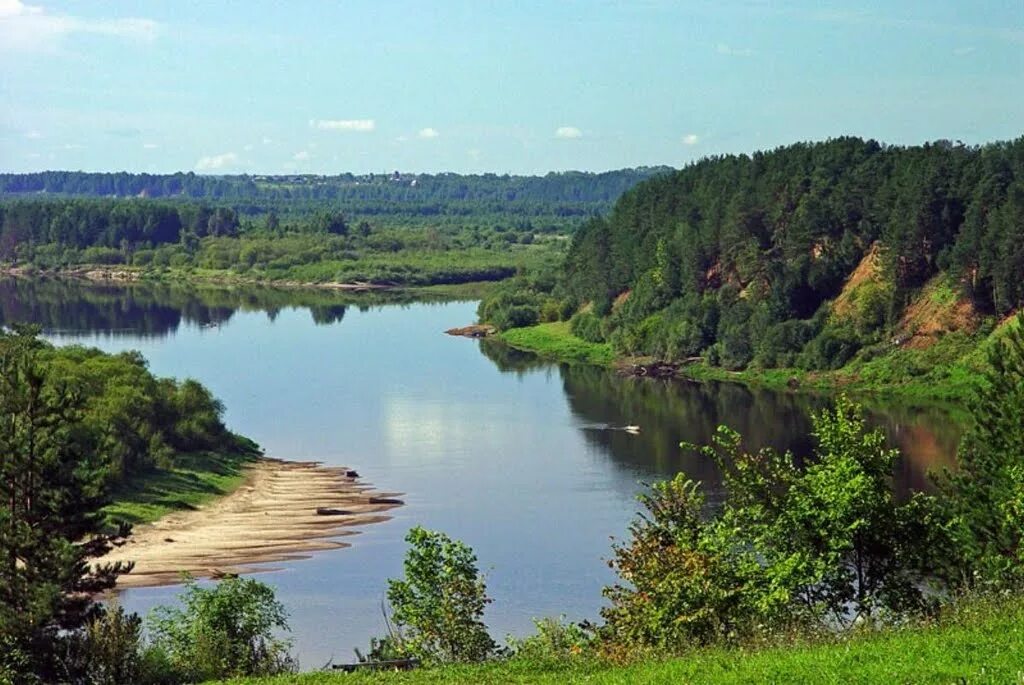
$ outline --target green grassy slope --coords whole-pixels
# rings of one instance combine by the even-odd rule
[[[485,665],[431,669],[402,673],[360,674],[310,673],[297,676],[230,681],[236,685],[315,685],[387,683],[417,685],[456,683],[526,683],[544,685],[635,683],[713,685],[749,683],[840,683],[844,685],[906,683],[1020,683],[1024,678],[1024,604],[1019,599],[1003,603],[983,602],[967,605],[936,625],[862,634],[842,641],[819,645],[778,647],[757,651],[716,649],[698,650],[685,657],[663,661],[648,661],[625,667],[609,667],[591,659],[556,666],[518,661]]]
[[[134,524],[148,523],[174,511],[193,509],[213,499],[231,493],[244,482],[244,465],[255,458],[255,452],[224,455],[205,453],[181,458],[186,460],[174,469],[156,469],[133,479],[113,493],[113,502],[102,510],[109,521],[122,521]]]
[[[513,347],[568,362],[580,362],[609,367],[615,360],[615,354],[610,343],[592,343],[574,336],[570,331],[568,322],[552,322],[529,327],[510,329],[500,334],[500,338]]]

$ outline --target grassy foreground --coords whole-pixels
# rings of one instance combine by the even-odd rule
[[[219,454],[205,453],[181,457],[181,464],[172,469],[156,469],[132,479],[113,493],[113,502],[102,510],[109,521],[123,521],[134,524],[148,523],[174,511],[194,509],[215,498],[231,493],[244,482],[244,465],[257,457],[254,451],[231,454]]]
[[[388,683],[418,685],[453,683],[522,683],[560,685],[568,683],[649,683],[711,685],[750,683],[841,683],[845,685],[873,683],[1024,683],[1024,602],[1016,599],[1002,603],[987,601],[962,606],[936,625],[861,634],[842,641],[816,645],[775,647],[756,651],[716,649],[698,650],[685,657],[662,661],[647,661],[624,667],[611,667],[590,659],[550,664],[517,660],[480,666],[451,667],[400,673],[360,674],[311,673],[273,678],[229,681],[235,685],[312,685]]]
[[[988,337],[976,338],[959,333],[951,334],[927,349],[896,349],[866,360],[856,359],[839,370],[810,372],[791,368],[733,371],[701,362],[680,368],[680,376],[697,380],[731,381],[775,389],[797,388],[823,392],[842,390],[854,395],[866,394],[914,402],[934,403],[938,402],[961,403],[975,394],[984,363],[984,352],[999,333],[997,331]],[[570,363],[586,363],[609,367],[628,365],[645,360],[618,356],[609,343],[591,343],[572,335],[568,322],[555,322],[507,330],[498,337],[512,347]]]

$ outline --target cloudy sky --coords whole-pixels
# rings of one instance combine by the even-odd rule
[[[852,134],[900,144],[944,138],[978,143],[1024,135],[1024,0],[818,2],[735,0],[509,0],[222,2],[0,0],[0,171],[63,169],[219,173],[434,171],[536,173],[568,169],[602,170],[641,165],[681,165],[706,155],[757,150],[791,142]]]

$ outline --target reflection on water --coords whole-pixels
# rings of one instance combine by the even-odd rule
[[[494,599],[486,618],[496,636],[531,631],[533,617],[565,615],[571,620],[595,619],[602,602],[600,588],[613,580],[606,563],[610,535],[622,535],[635,511],[639,483],[674,475],[679,469],[706,482],[714,497],[719,475],[707,460],[679,448],[679,441],[706,443],[719,423],[741,431],[750,449],[767,445],[805,455],[810,449],[808,415],[822,401],[801,395],[754,390],[731,384],[693,384],[622,378],[602,368],[559,366],[493,343],[446,336],[441,331],[473,320],[476,303],[410,304],[399,295],[353,295],[322,291],[288,291],[265,288],[198,288],[169,284],[100,285],[52,280],[0,280],[0,315],[5,323],[28,320],[43,325],[54,342],[94,345],[108,351],[140,349],[156,374],[197,378],[225,403],[227,425],[259,442],[271,456],[353,467],[378,488],[406,493],[393,521],[370,527],[348,539],[352,548],[325,552],[263,576],[290,612],[297,652],[305,667],[351,658],[352,648],[385,631],[379,609],[387,578],[401,574],[405,532],[414,524],[441,530],[470,544],[476,550]],[[873,418],[907,454],[896,477],[902,490],[924,486],[925,469],[950,462],[958,431],[944,416],[921,410],[878,407]],[[178,588],[128,590],[119,598],[126,609],[143,613],[156,604],[173,601]],[[629,423],[641,426],[636,436],[619,429]]]
[[[612,370],[580,365],[560,365],[558,369],[567,401],[573,413],[583,422],[582,432],[587,441],[601,448],[627,470],[648,477],[670,477],[681,471],[716,491],[721,477],[712,461],[694,451],[680,448],[680,442],[701,445],[711,443],[718,426],[725,425],[741,434],[745,449],[756,450],[768,447],[807,458],[813,450],[811,414],[828,406],[827,398],[805,394],[752,388],[733,383],[672,381],[621,376]],[[940,410],[934,408],[876,407],[868,406],[869,421],[884,430],[891,444],[900,449],[902,455],[895,477],[900,492],[929,488],[928,471],[952,466],[962,430]],[[534,355],[509,348],[499,342],[483,340],[480,349],[502,372],[520,374],[549,364]],[[641,426],[638,435],[614,428],[631,424]]]
[[[35,323],[49,334],[100,333],[111,336],[159,338],[174,334],[183,323],[200,327],[216,327],[229,322],[236,312],[263,312],[269,321],[273,322],[284,308],[300,308],[308,310],[314,325],[328,325],[342,322],[349,305],[364,310],[371,306],[421,302],[430,296],[399,291],[375,291],[371,293],[356,293],[324,289],[287,289],[249,285],[234,287],[197,285],[160,281],[145,281],[121,283],[95,282],[82,279],[6,277],[0,279],[0,325],[15,323]]]

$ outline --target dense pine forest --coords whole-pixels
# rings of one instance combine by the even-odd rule
[[[483,305],[481,313],[508,326],[573,315],[572,332],[589,341],[613,343],[619,353],[676,359],[697,358],[734,370],[750,366],[831,369],[843,366],[857,355],[868,359],[895,347],[927,348],[948,334],[969,334],[993,325],[1024,303],[1024,139],[975,147],[944,141],[913,147],[887,146],[871,140],[840,138],[821,143],[801,143],[758,154],[707,158],[677,172],[649,180],[626,192],[608,216],[592,219],[575,234],[561,278],[538,278]]]

